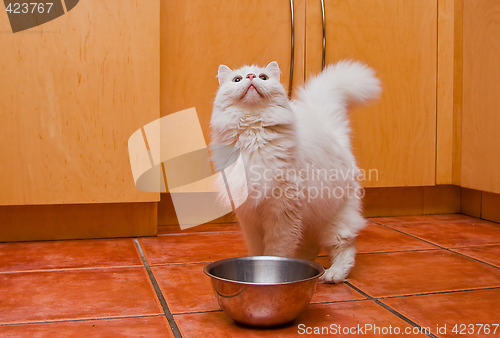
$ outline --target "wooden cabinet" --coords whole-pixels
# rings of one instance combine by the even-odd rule
[[[462,140],[461,185],[465,187],[500,194],[500,52],[500,2],[495,0],[464,0],[463,5],[463,89]]]
[[[158,1],[152,1],[146,6],[131,0],[115,0],[107,2],[90,0],[80,2],[72,11],[50,22],[23,32],[11,33],[5,13],[0,14],[0,43],[2,50],[0,57],[0,113],[2,117],[0,132],[3,141],[0,147],[1,164],[0,169],[0,205],[99,203],[154,201],[159,196],[141,192],[135,188],[128,159],[127,140],[132,133],[143,125],[159,117],[159,46]]]
[[[327,0],[325,4],[326,34],[326,63],[332,63],[345,58],[361,60],[377,70],[383,84],[383,94],[380,100],[369,106],[353,110],[351,114],[354,151],[361,166],[372,178],[364,183],[368,187],[435,185],[436,130],[436,106],[437,2],[433,0],[384,0],[380,1],[350,0],[343,1]],[[166,1],[162,7],[162,41],[162,115],[193,106],[197,108],[207,141],[211,104],[218,85],[215,77],[218,65],[222,63],[237,67],[250,63],[266,64],[275,58],[282,68],[284,85],[288,84],[290,57],[290,1],[260,1],[246,3],[230,0],[216,1]],[[301,83],[303,79],[321,70],[322,41],[321,4],[319,0],[295,1],[295,86]]]
[[[41,215],[36,227],[40,233],[46,224],[58,223],[60,239],[67,226],[78,226],[82,217],[89,223],[102,224],[91,216],[107,220],[112,226],[126,228],[135,226],[126,222],[120,225],[121,217],[112,218],[120,213],[116,206],[131,210],[129,203],[146,202],[150,211],[156,213],[156,208],[147,203],[159,200],[159,194],[144,193],[135,188],[128,157],[127,140],[132,133],[145,124],[159,117],[159,1],[138,2],[131,0],[115,0],[109,1],[87,0],[79,2],[75,8],[56,19],[25,31],[12,33],[6,13],[0,9],[0,44],[2,48],[0,55],[0,133],[2,141],[0,145],[0,212],[1,240],[24,214]],[[113,204],[113,212],[107,214],[104,207],[89,213],[90,203]],[[41,205],[54,205],[65,204],[64,212],[54,206],[52,219]],[[117,232],[102,230],[109,235],[137,234],[141,231]],[[85,236],[99,236],[98,232],[89,231]],[[26,206],[26,211],[12,207],[14,205]],[[145,220],[151,218],[142,213],[137,214]],[[123,215],[130,215],[123,209]],[[26,205],[36,205],[36,209]],[[140,223],[139,216],[135,220]]]
[[[325,0],[324,5],[326,46],[325,55],[327,64],[346,58],[360,60],[375,69],[382,83],[382,96],[377,103],[351,110],[353,148],[360,167],[365,170],[367,180],[362,184],[367,187],[414,186],[435,185],[436,125],[436,112],[437,0]],[[322,60],[321,1],[308,1],[306,33],[306,75],[317,73],[321,68]]]

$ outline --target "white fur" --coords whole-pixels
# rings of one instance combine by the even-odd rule
[[[236,212],[251,255],[271,255],[314,259],[322,246],[329,250],[332,265],[322,277],[323,281],[336,283],[344,281],[354,264],[355,254],[354,240],[359,230],[365,226],[365,221],[360,213],[361,203],[355,192],[360,186],[356,179],[358,170],[351,151],[347,107],[351,104],[358,104],[377,97],[380,92],[380,84],[372,69],[358,62],[342,61],[329,67],[312,79],[299,92],[297,100],[290,102],[279,78],[279,68],[276,62],[271,62],[267,67],[245,66],[233,72],[228,66],[220,66],[218,75],[220,87],[215,99],[211,121],[212,133],[212,145],[230,145],[239,149],[245,164],[246,177],[227,175],[234,178],[228,182],[232,191],[242,191],[241,186],[246,178],[249,191],[249,196]],[[216,154],[213,159],[216,165],[225,160]],[[260,74],[268,75],[269,79],[259,79]],[[232,81],[239,75],[241,82]],[[225,189],[224,183],[220,181],[220,188]],[[242,196],[232,196],[237,199]]]

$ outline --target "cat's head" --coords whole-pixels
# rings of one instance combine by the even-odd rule
[[[242,67],[236,70],[232,70],[228,67],[224,65],[219,66],[218,77],[220,87],[217,94],[216,100],[225,106],[236,105],[255,107],[263,106],[271,104],[278,104],[282,101],[287,99],[286,92],[280,82],[280,68],[275,60],[263,68],[254,65]]]

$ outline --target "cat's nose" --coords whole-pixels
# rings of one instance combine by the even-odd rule
[[[247,73],[246,78],[247,78],[251,80],[254,78],[256,78],[256,75],[252,73],[248,74]]]

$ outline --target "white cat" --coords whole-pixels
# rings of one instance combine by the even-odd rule
[[[358,62],[342,61],[328,67],[316,77],[312,78],[299,92],[296,100],[289,102],[286,92],[280,82],[280,71],[277,62],[272,62],[264,68],[253,66],[246,66],[234,71],[223,65],[219,66],[218,77],[220,86],[215,99],[211,120],[212,136],[211,145],[229,145],[239,149],[244,162],[246,175],[232,176],[228,183],[233,193],[233,199],[245,198],[243,186],[246,179],[249,197],[235,211],[251,255],[269,255],[310,259],[315,259],[322,246],[329,251],[331,266],[322,277],[323,282],[344,282],[355,261],[355,236],[365,225],[365,220],[361,215],[360,187],[357,178],[359,172],[352,154],[349,135],[350,131],[347,110],[348,105],[363,102],[377,97],[381,89],[373,70]],[[213,157],[215,165],[223,166],[224,156],[214,152]],[[220,188],[225,189],[223,181]]]

